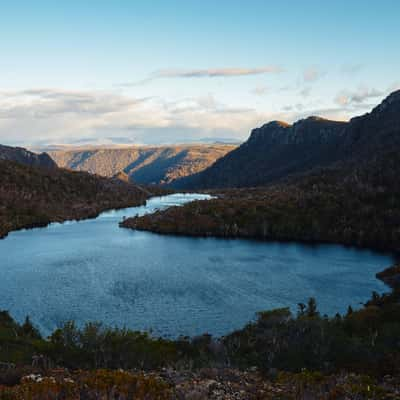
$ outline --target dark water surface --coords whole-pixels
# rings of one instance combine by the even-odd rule
[[[174,337],[180,334],[194,335],[206,332],[221,335],[240,327],[253,318],[256,311],[285,306],[295,309],[298,302],[304,302],[311,296],[316,297],[321,311],[330,314],[344,312],[349,304],[356,307],[368,298],[373,290],[384,292],[386,287],[375,278],[375,273],[390,265],[393,260],[390,256],[362,250],[333,245],[310,246],[290,243],[268,243],[246,240],[234,240],[165,236],[119,228],[118,223],[123,217],[151,212],[157,209],[203,197],[204,195],[178,195],[151,199],[145,206],[103,213],[96,219],[52,225],[48,227],[11,233],[5,240],[0,240],[0,308],[8,310],[20,321],[28,314],[43,333],[47,334],[66,320],[74,320],[81,324],[87,321],[101,321],[107,325],[146,330],[152,329],[154,334]]]

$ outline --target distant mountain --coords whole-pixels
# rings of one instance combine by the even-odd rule
[[[58,166],[75,170],[86,171],[107,177],[111,177],[122,173],[135,182],[143,184],[171,184],[177,179],[200,172],[237,146],[232,145],[215,144],[211,145],[177,145],[153,147],[142,146],[115,148],[100,148],[74,149],[51,151],[49,153]]]
[[[0,145],[0,160],[14,161],[24,165],[40,167],[51,168],[56,168],[57,166],[50,156],[46,153],[37,154],[29,151],[23,148]]]
[[[311,117],[298,121],[292,125],[279,121],[270,122],[252,131],[249,139],[236,149],[218,160],[211,166],[202,172],[176,181],[174,186],[188,189],[199,188],[246,187],[263,185],[274,182],[293,174],[303,173],[317,167],[327,166],[339,161],[347,160],[362,159],[381,151],[391,150],[395,147],[400,146],[400,90],[393,93],[370,113],[353,119],[348,122],[331,121],[317,117]]]

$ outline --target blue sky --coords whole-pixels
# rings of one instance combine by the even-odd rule
[[[1,3],[0,25],[0,142],[12,144],[92,143],[162,143],[191,141],[207,137],[245,139],[251,129],[272,119],[283,119],[290,122],[311,114],[337,119],[345,119],[364,113],[379,102],[390,92],[400,87],[400,23],[400,2],[386,0],[372,4],[356,0],[328,2],[308,0],[300,1],[219,0],[85,1],[32,1],[5,1]]]

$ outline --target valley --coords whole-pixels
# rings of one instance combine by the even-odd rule
[[[317,1],[220,0],[184,1],[28,1],[1,1],[0,78],[0,400],[400,400],[400,23],[400,2],[392,0],[365,3],[357,0]]]

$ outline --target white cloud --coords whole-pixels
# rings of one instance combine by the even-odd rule
[[[333,103],[304,97],[309,94],[308,89],[299,93],[303,98],[289,103],[286,98],[266,103],[263,110],[250,107],[232,106],[220,102],[212,93],[198,97],[188,97],[172,100],[155,97],[140,98],[122,94],[117,91],[71,91],[44,88],[16,91],[0,92],[0,143],[27,145],[42,144],[92,142],[119,143],[164,143],[183,142],[211,136],[245,139],[253,128],[275,119],[291,122],[310,115],[319,115],[323,117],[337,119],[347,119],[368,110],[379,101],[382,92],[375,89],[361,87],[356,90],[339,92]],[[263,92],[262,87],[257,92]]]
[[[305,82],[314,82],[321,78],[323,75],[323,73],[316,68],[314,67],[309,67],[303,71],[303,78]]]
[[[395,91],[396,91],[400,90],[400,81],[396,81],[398,82],[394,82],[389,86],[389,90],[387,90],[391,93]]]
[[[194,69],[163,69],[155,71],[147,78],[137,82],[127,82],[116,84],[117,87],[130,87],[144,84],[159,79],[167,79],[210,78],[233,77],[238,77],[259,75],[268,74],[277,74],[285,71],[283,68],[277,65],[268,65],[263,67],[247,68],[236,67],[220,68]]]
[[[341,106],[359,105],[363,103],[368,100],[375,99],[384,95],[383,91],[373,88],[369,88],[365,86],[361,86],[357,89],[352,91],[347,90],[343,90],[336,95],[335,99],[335,103]]]
[[[157,71],[151,76],[154,78],[202,78],[209,77],[207,78],[220,77],[229,77],[244,76],[253,75],[268,74],[272,73],[274,74],[279,73],[284,71],[281,67],[274,65],[270,65],[262,67],[254,68],[227,68],[205,69],[182,70],[176,69],[168,69]]]
[[[222,137],[245,138],[251,128],[275,116],[267,113],[260,113],[251,108],[230,107],[217,101],[212,94],[196,98],[186,98],[176,101],[170,101],[157,98],[136,98],[112,92],[88,91],[67,91],[55,89],[33,89],[21,91],[0,92],[0,142],[14,144],[70,143],[84,140],[105,140],[115,142],[121,137],[127,142],[134,140],[141,143],[174,142],[181,142],[195,138],[215,135]]]
[[[270,90],[265,86],[259,86],[255,88],[250,92],[253,93],[255,95],[260,96],[265,95]]]

